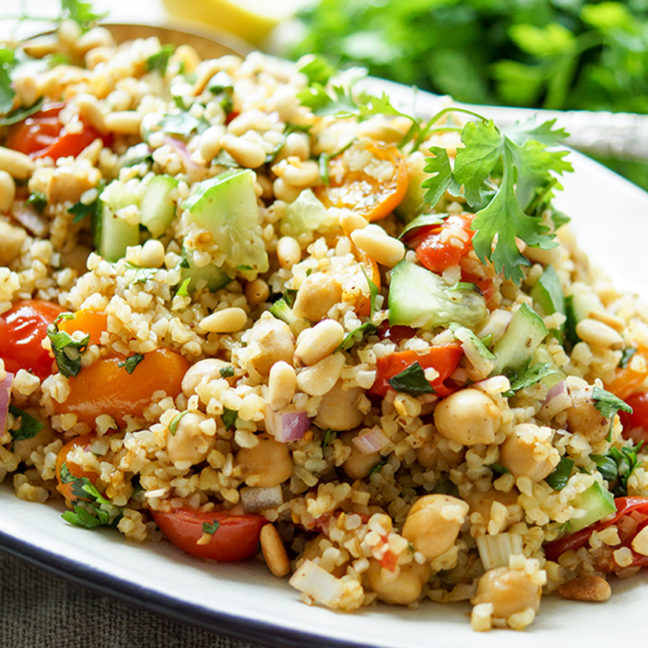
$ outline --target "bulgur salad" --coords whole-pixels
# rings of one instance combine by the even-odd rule
[[[312,56],[293,64],[256,53],[201,61],[191,46],[166,46],[154,38],[116,44],[105,27],[85,30],[66,20],[55,34],[0,51],[0,479],[11,480],[17,497],[34,502],[64,499],[63,522],[87,528],[111,526],[132,542],[166,539],[189,554],[222,562],[261,558],[275,576],[288,578],[305,602],[348,612],[379,601],[396,605],[470,600],[473,629],[524,628],[534,620],[542,594],[602,602],[610,598],[609,576],[629,576],[648,564],[648,460],[641,447],[648,430],[648,312],[633,296],[621,294],[591,267],[550,199],[570,165],[559,145],[565,134],[548,124],[519,124],[506,129],[447,104],[426,122],[398,110],[388,98],[356,91],[357,70],[339,73]]]

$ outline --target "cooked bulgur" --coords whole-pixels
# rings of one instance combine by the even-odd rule
[[[424,126],[379,98],[355,98],[310,58],[295,65],[258,54],[201,61],[189,46],[165,49],[156,38],[116,44],[102,27],[73,39],[65,22],[56,38],[22,48],[36,60],[12,67],[13,103],[0,128],[0,479],[11,477],[17,497],[36,502],[63,497],[69,506],[65,521],[85,527],[112,525],[132,541],[159,540],[163,535],[189,553],[218,560],[239,560],[261,552],[273,574],[289,578],[304,600],[347,612],[375,602],[416,606],[422,601],[472,601],[472,628],[524,628],[533,621],[543,592],[583,600],[606,600],[608,574],[627,576],[648,563],[648,460],[638,444],[648,427],[641,417],[648,390],[648,311],[633,297],[619,293],[589,265],[560,216],[550,208],[551,172],[567,171],[560,153],[536,173],[530,195],[518,205],[524,179],[506,177],[510,165],[554,142],[544,128],[504,137],[492,124],[478,121],[465,126],[448,112]],[[508,261],[496,255],[508,235],[501,225],[483,247],[484,213],[505,193],[526,213],[508,244]],[[476,124],[503,139],[487,172],[460,175]],[[52,65],[53,54],[63,54],[70,62]]]

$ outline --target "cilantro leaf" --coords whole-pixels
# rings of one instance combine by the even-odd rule
[[[331,440],[335,435],[334,434],[330,428],[329,428],[325,431],[321,446],[323,450],[324,449],[330,444]]]
[[[221,417],[223,423],[226,429],[228,430],[234,427],[236,420],[238,416],[238,412],[236,410],[232,410],[224,407],[224,411]]]
[[[16,62],[15,54],[13,50],[8,48],[0,48],[0,114],[5,114],[12,110],[15,93],[11,85],[11,72],[15,66]]]
[[[380,472],[382,468],[386,465],[387,461],[383,459],[374,465],[370,470],[368,474],[368,477],[370,477],[374,474]]]
[[[173,54],[175,50],[175,45],[165,44],[161,48],[157,53],[153,54],[146,59],[145,64],[147,71],[157,71],[162,77],[166,72],[167,67],[170,58]]]
[[[424,227],[428,227],[442,224],[449,214],[443,214],[432,213],[428,214],[421,214],[408,223],[401,232],[398,238],[401,240],[405,240],[416,233],[419,230]],[[425,183],[433,179],[429,179],[424,182],[422,186],[426,187]]]
[[[363,266],[361,266],[361,270],[367,281],[370,293],[370,316],[372,319],[376,309],[376,299],[379,293],[379,290],[375,283],[370,279],[365,270]]]
[[[220,526],[220,522],[216,520],[212,523],[203,522],[202,529],[203,533],[210,535],[214,535]]]
[[[323,85],[325,85],[336,72],[335,68],[324,59],[325,58],[314,56],[297,70],[306,76],[310,84],[317,83]]]
[[[171,421],[169,425],[169,431],[172,435],[176,435],[177,427],[181,420],[185,415],[189,413],[189,410],[184,410],[176,415]]]
[[[226,378],[234,376],[235,372],[234,366],[232,365],[228,365],[224,367],[222,367],[219,371],[219,373],[222,378]]]
[[[90,339],[90,335],[86,334],[80,341],[75,340],[70,334],[64,331],[59,331],[57,323],[61,317],[60,315],[55,322],[49,326],[46,331],[47,335],[50,340],[53,354],[59,370],[67,378],[78,375],[81,369],[81,356],[87,349]]]
[[[630,361],[634,355],[637,351],[637,348],[633,347],[628,347],[623,349],[620,361],[618,367],[623,368],[627,368]]]
[[[635,446],[624,446],[620,450],[616,447],[611,447],[605,455],[591,455],[590,457],[596,465],[598,470],[604,478],[613,486],[611,490],[615,497],[627,496],[627,489],[628,481],[633,471],[639,464],[639,460],[637,454],[643,446],[643,441]]]
[[[10,431],[13,440],[16,441],[33,438],[41,431],[44,425],[43,423],[23,410],[11,404],[9,406],[9,410],[15,418],[20,418],[20,425],[19,429]]]
[[[373,334],[377,331],[377,327],[371,322],[365,322],[347,334],[339,345],[338,350],[342,350],[349,351],[353,346],[361,341],[365,336]]]
[[[92,3],[81,0],[61,0],[61,19],[70,19],[76,22],[84,31],[89,29],[97,22],[107,16],[107,12],[101,13],[93,12]]]
[[[549,363],[537,363],[531,366],[528,362],[526,366],[513,373],[509,376],[511,387],[509,391],[504,394],[506,396],[511,396],[516,392],[532,385],[538,382],[548,376],[557,373],[557,369]]]
[[[404,392],[413,396],[417,396],[426,393],[434,393],[434,389],[425,377],[424,371],[420,364],[416,361],[400,373],[390,378],[387,383],[398,392]]]
[[[37,112],[42,108],[44,100],[41,98],[34,102],[31,106],[26,107],[20,106],[13,110],[3,117],[0,118],[0,126],[7,126],[18,123]]]
[[[184,139],[189,139],[193,133],[199,134],[205,131],[209,125],[207,121],[203,118],[198,119],[190,113],[186,111],[179,112],[165,115],[160,122],[160,126],[163,131],[170,134],[175,135]]]
[[[79,223],[89,216],[94,224],[100,216],[102,209],[102,202],[100,198],[101,192],[103,188],[103,181],[97,187],[97,196],[94,201],[88,204],[78,201],[68,209],[68,213],[74,214],[73,223]]]
[[[452,179],[452,171],[446,149],[434,146],[429,149],[430,156],[426,158],[425,172],[432,175],[420,185],[427,190],[424,195],[424,202],[434,207],[447,190],[451,183]]]
[[[510,473],[509,469],[502,465],[498,463],[494,463],[487,466],[494,474],[501,475],[508,473]]]
[[[185,297],[189,296],[189,292],[188,288],[190,283],[191,283],[192,278],[188,276],[181,284],[176,293],[177,296]]]
[[[574,461],[566,457],[562,457],[553,472],[546,477],[545,480],[549,486],[555,490],[562,490],[566,485],[571,473],[571,471],[574,465]]]
[[[135,369],[138,365],[144,358],[143,354],[136,353],[127,357],[125,361],[118,362],[118,367],[124,367],[128,373],[131,374],[135,371]]]
[[[42,192],[36,191],[29,194],[26,204],[34,207],[39,213],[43,213],[43,212],[47,205],[47,198]]]
[[[596,409],[606,418],[611,418],[619,411],[623,411],[632,414],[633,408],[610,392],[597,386],[594,386],[592,395]]]

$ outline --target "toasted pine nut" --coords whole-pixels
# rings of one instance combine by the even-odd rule
[[[221,139],[224,133],[224,129],[222,125],[216,125],[208,128],[200,137],[199,151],[202,158],[207,164],[211,161],[213,157],[217,155],[221,149]]]
[[[589,313],[591,318],[599,321],[611,327],[619,332],[623,331],[626,326],[625,321],[621,318],[605,311],[596,310]]]
[[[236,137],[230,134],[225,134],[221,140],[222,147],[242,166],[248,168],[257,168],[264,164],[266,155],[262,147],[241,137]]]
[[[272,171],[289,185],[300,187],[305,187],[316,183],[319,176],[319,171],[317,163],[311,160],[303,161],[297,157],[291,157],[280,161],[272,167]]]
[[[109,47],[114,45],[114,40],[109,30],[102,27],[95,27],[79,37],[76,43],[76,49],[79,53],[84,54],[97,47]]]
[[[15,193],[16,189],[14,181],[10,174],[5,171],[0,171],[0,212],[4,213],[8,212],[15,198]]]
[[[140,258],[140,263],[145,267],[160,267],[164,262],[165,250],[163,245],[158,239],[149,239],[142,247]]]
[[[648,556],[648,527],[644,527],[637,534],[632,541],[631,545],[633,550],[641,555]]]
[[[87,93],[82,93],[76,97],[76,101],[80,116],[88,122],[92,126],[101,132],[106,132],[106,126],[104,116],[95,97]]]
[[[334,320],[330,319],[324,319],[314,326],[301,332],[297,340],[297,345],[295,353],[295,357],[301,362],[306,365],[312,365],[335,351],[343,341],[344,337],[344,330],[341,324]]]
[[[288,574],[290,569],[290,563],[284,546],[275,527],[271,524],[267,524],[261,529],[260,540],[262,552],[266,563],[273,575],[280,578]]]
[[[404,258],[405,252],[405,247],[403,243],[397,239],[390,236],[379,226],[371,224],[362,229],[357,229],[352,232],[350,236],[352,240],[357,246],[361,250],[380,264],[392,267]]]
[[[58,42],[56,38],[51,35],[44,35],[35,37],[23,42],[22,45],[22,49],[30,56],[36,58],[42,58],[47,55],[55,53],[58,48]]]
[[[200,95],[203,91],[212,77],[222,69],[222,61],[217,59],[211,59],[200,64],[196,70],[197,78],[192,91],[194,96]]]
[[[576,326],[576,333],[582,340],[593,346],[615,349],[621,349],[624,344],[622,336],[615,330],[602,322],[589,318],[580,321]]]
[[[294,396],[296,389],[296,374],[294,369],[291,365],[284,361],[278,361],[271,366],[268,380],[270,404],[274,410],[279,410],[288,405]]]
[[[0,147],[0,170],[5,171],[14,178],[19,179],[27,179],[33,173],[34,167],[34,162],[26,155],[8,148]]]
[[[295,133],[297,132],[288,134],[280,154],[286,157],[294,156],[302,160],[307,160],[310,153],[310,141],[308,136],[304,133]]]
[[[262,279],[258,278],[246,284],[245,290],[246,298],[251,305],[255,305],[263,302],[268,299],[270,291],[267,283]]]
[[[227,131],[235,136],[239,136],[250,130],[254,130],[262,132],[269,130],[272,126],[272,121],[267,114],[259,110],[251,109],[244,112],[235,118],[228,124]]]
[[[116,111],[105,116],[105,125],[108,130],[121,134],[130,135],[138,135],[140,130],[141,116],[137,111]]]
[[[367,220],[362,215],[352,211],[348,210],[342,212],[340,219],[340,224],[347,235],[357,229],[361,229],[367,226]]]
[[[278,177],[273,181],[273,191],[276,198],[290,204],[298,197],[301,192],[300,188],[295,187],[286,183],[282,178]]]
[[[282,268],[291,268],[301,260],[301,249],[299,244],[296,239],[290,236],[283,236],[278,241],[276,250],[278,259]]]
[[[608,600],[611,595],[611,589],[609,584],[604,578],[594,575],[584,575],[562,584],[558,589],[558,593],[566,599],[593,602],[603,602]]]
[[[236,307],[229,307],[211,314],[201,320],[199,324],[200,330],[205,333],[231,333],[241,330],[245,325],[247,321],[247,314],[242,308]]]
[[[341,375],[345,360],[344,356],[341,352],[337,352],[302,370],[297,377],[297,384],[300,389],[306,393],[313,396],[322,396],[331,390]]]

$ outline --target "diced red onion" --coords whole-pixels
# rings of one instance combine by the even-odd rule
[[[553,386],[549,390],[545,399],[544,404],[545,404],[554,398],[564,393],[566,393],[567,389],[564,381],[562,380]]]
[[[48,222],[30,206],[17,204],[11,215],[15,220],[32,234],[35,236],[42,238],[47,235],[49,227]]]
[[[282,412],[276,413],[272,412],[266,415],[266,426],[269,433],[273,435],[276,440],[282,442],[286,442],[295,441],[301,439],[310,426],[310,421],[306,412],[301,411],[297,412]]]
[[[174,138],[166,136],[163,141],[175,151],[182,159],[187,171],[195,171],[199,166],[191,159],[191,155],[184,142]]]
[[[252,487],[246,487],[240,490],[241,503],[246,513],[255,513],[263,510],[277,507],[283,503],[283,495],[280,485],[268,488]]]
[[[4,380],[0,382],[0,437],[4,433],[9,409],[11,390],[14,374],[7,372]]]
[[[359,451],[364,455],[368,455],[379,451],[389,443],[389,440],[380,427],[376,426],[363,433],[358,435],[352,439],[352,441]]]

